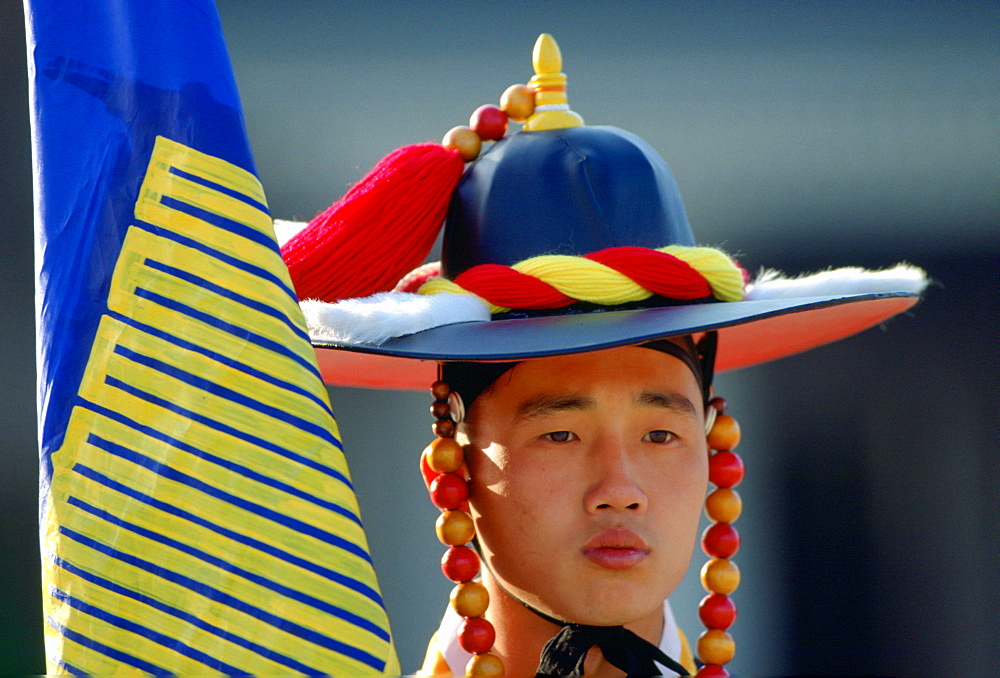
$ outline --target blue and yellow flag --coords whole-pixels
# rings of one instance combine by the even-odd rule
[[[398,666],[339,436],[254,168],[217,12],[211,0],[102,0],[90,2],[27,1],[36,187],[42,532],[47,655],[50,673],[110,674],[124,671],[185,674],[398,673]]]

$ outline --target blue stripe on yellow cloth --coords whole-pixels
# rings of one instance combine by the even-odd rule
[[[211,655],[189,647],[168,636],[157,632],[142,625],[112,614],[72,596],[65,592],[57,589],[52,592],[53,597],[86,614],[106,622],[131,633],[143,636],[165,647],[203,664],[212,669],[232,674],[243,673],[240,669],[220,661]]]
[[[106,383],[110,386],[114,387],[148,402],[176,413],[191,420],[219,430],[234,437],[277,453],[291,460],[328,474],[346,484],[350,483],[344,474],[336,469],[332,469],[259,436],[249,433],[214,420],[210,417],[201,415],[194,411],[175,404],[168,400],[143,391],[114,377],[106,377]]]
[[[370,667],[380,670],[384,666],[384,662],[373,656],[326,635],[269,612],[262,608],[248,603],[200,581],[184,576],[152,562],[110,547],[73,530],[64,528],[61,533],[79,543],[125,563],[133,565],[159,577],[187,588],[212,600],[246,613],[253,618],[279,629],[290,632],[319,646],[337,651],[347,656],[357,659]]]
[[[167,309],[187,315],[193,319],[222,330],[232,335],[233,340],[248,341],[257,344],[267,350],[284,355],[298,362],[304,368],[314,372],[317,377],[319,376],[318,368],[312,365],[308,359],[292,351],[282,344],[239,324],[226,322],[194,307],[177,300],[146,289],[138,288],[134,292],[136,296],[160,305]]]
[[[150,470],[163,478],[174,481],[295,531],[325,542],[342,549],[370,563],[371,559],[366,551],[350,541],[324,530],[223,490],[157,462],[144,455],[91,434],[88,438],[88,443],[122,459]],[[150,503],[156,503],[161,510],[178,515],[192,515],[178,507],[167,504],[112,480],[78,463],[73,470],[132,497]],[[357,519],[354,514],[344,511],[348,518]],[[238,533],[231,533],[234,538]]]
[[[150,269],[157,270],[203,288],[212,293],[228,298],[249,308],[273,317],[288,326],[291,331],[297,334],[306,341],[310,340],[308,333],[304,328],[295,325],[290,318],[275,307],[240,294],[223,286],[184,270],[147,257],[143,263]]]
[[[216,557],[186,543],[170,538],[151,530],[132,524],[105,511],[71,497],[68,503],[81,509],[100,519],[150,540],[160,543],[202,560],[222,570],[230,572],[294,600],[311,606],[364,628],[383,640],[389,640],[389,634],[384,630],[360,616],[289,587],[239,567],[223,558]]]
[[[218,183],[193,173],[187,172],[177,167],[170,167],[168,171],[171,174],[191,181],[199,184],[219,193],[235,198],[265,213],[270,213],[267,205],[237,190],[232,189],[224,184]]]
[[[195,447],[181,440],[167,435],[157,430],[134,421],[117,412],[102,408],[92,403],[88,403],[88,407],[95,412],[126,426],[133,428],[143,435],[160,440],[182,451],[215,464],[225,469],[239,474],[253,481],[267,485],[297,498],[342,515],[361,525],[360,518],[354,513],[337,504],[328,501],[269,476],[260,473],[243,465]],[[350,481],[345,478],[344,482],[350,487]]]
[[[155,675],[163,675],[168,672],[163,667],[133,656],[128,653],[116,648],[110,647],[91,638],[55,622],[50,617],[47,621],[50,628],[54,629],[63,637],[86,648],[94,650],[105,656],[118,661],[127,666],[131,666]],[[90,673],[62,661],[56,661],[52,663],[64,668],[74,675],[86,675]]]
[[[327,428],[302,417],[297,416],[281,408],[273,407],[259,401],[255,398],[240,393],[223,385],[201,377],[152,357],[120,345],[113,348],[115,353],[137,364],[152,368],[192,387],[229,400],[235,405],[251,408],[262,414],[282,421],[318,437],[332,445],[339,446],[339,442]]]
[[[273,248],[277,251],[276,241],[272,237],[240,222],[212,212],[199,206],[193,205],[165,194],[160,199],[160,203],[165,207],[185,214],[235,235],[246,239],[261,246]]]
[[[263,283],[271,284],[283,291],[293,303],[298,303],[297,296],[287,281],[267,269],[219,250],[204,243],[158,226],[137,220],[134,226],[152,234],[200,252],[228,265],[260,278]]]
[[[293,670],[308,674],[320,673],[316,669],[276,652],[272,649],[249,640],[222,628],[208,623],[197,616],[149,596],[119,585],[105,578],[64,561],[56,561],[59,567],[92,584],[99,586],[122,596],[130,598],[149,607],[176,617],[188,624],[205,630],[229,642],[242,646],[264,658],[272,660]],[[68,673],[82,673],[75,669],[64,667]]]

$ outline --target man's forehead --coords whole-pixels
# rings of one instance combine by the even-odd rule
[[[646,345],[620,347],[591,352],[532,358],[513,364],[504,374],[507,382],[526,373],[535,378],[553,376],[583,383],[592,378],[603,376],[602,372],[609,371],[621,378],[646,379],[660,383],[669,380],[682,379],[678,366],[686,368],[686,363],[673,351],[664,351],[648,344]],[[643,365],[643,369],[632,372],[624,369]],[[496,383],[503,383],[505,379],[497,378]]]
[[[600,402],[598,398],[585,393],[562,393],[527,396],[514,407],[514,421],[524,422],[567,411],[578,411],[589,412],[599,410]],[[698,411],[690,399],[682,393],[670,390],[649,390],[641,389],[633,392],[629,398],[627,393],[625,400],[635,408],[651,408],[665,410],[684,416],[696,417]]]
[[[582,409],[595,406],[600,395],[607,393],[641,406],[676,406],[678,398],[688,400],[700,391],[696,378],[683,362],[670,354],[628,347],[600,352],[535,359],[516,364],[494,381],[486,392],[494,399],[502,399],[522,412],[538,411],[541,403],[548,410]]]
[[[449,362],[440,364],[440,375],[450,388],[461,395],[468,407],[482,393],[491,387],[499,379],[518,364],[546,364],[553,360],[577,356],[600,359],[607,352],[622,350],[619,348],[593,352],[534,358],[529,358],[522,361],[502,362]],[[657,340],[633,347],[624,347],[651,349],[670,355],[687,364],[698,380],[700,386],[702,369],[699,363],[698,352],[692,337],[684,336]]]

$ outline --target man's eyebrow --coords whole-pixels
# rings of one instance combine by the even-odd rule
[[[596,408],[596,402],[593,398],[573,395],[560,395],[556,396],[541,396],[522,403],[515,412],[515,420],[522,421],[544,416],[556,412],[571,410],[588,410]]]
[[[642,406],[651,406],[666,409],[686,416],[697,417],[697,410],[692,402],[686,397],[678,393],[668,391],[664,392],[654,391],[644,391],[636,395],[635,404]]]

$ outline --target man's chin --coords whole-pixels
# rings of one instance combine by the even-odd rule
[[[664,596],[646,591],[632,591],[625,593],[619,590],[594,593],[561,605],[549,615],[557,618],[580,624],[599,626],[628,626],[651,619],[658,619],[662,614]]]

